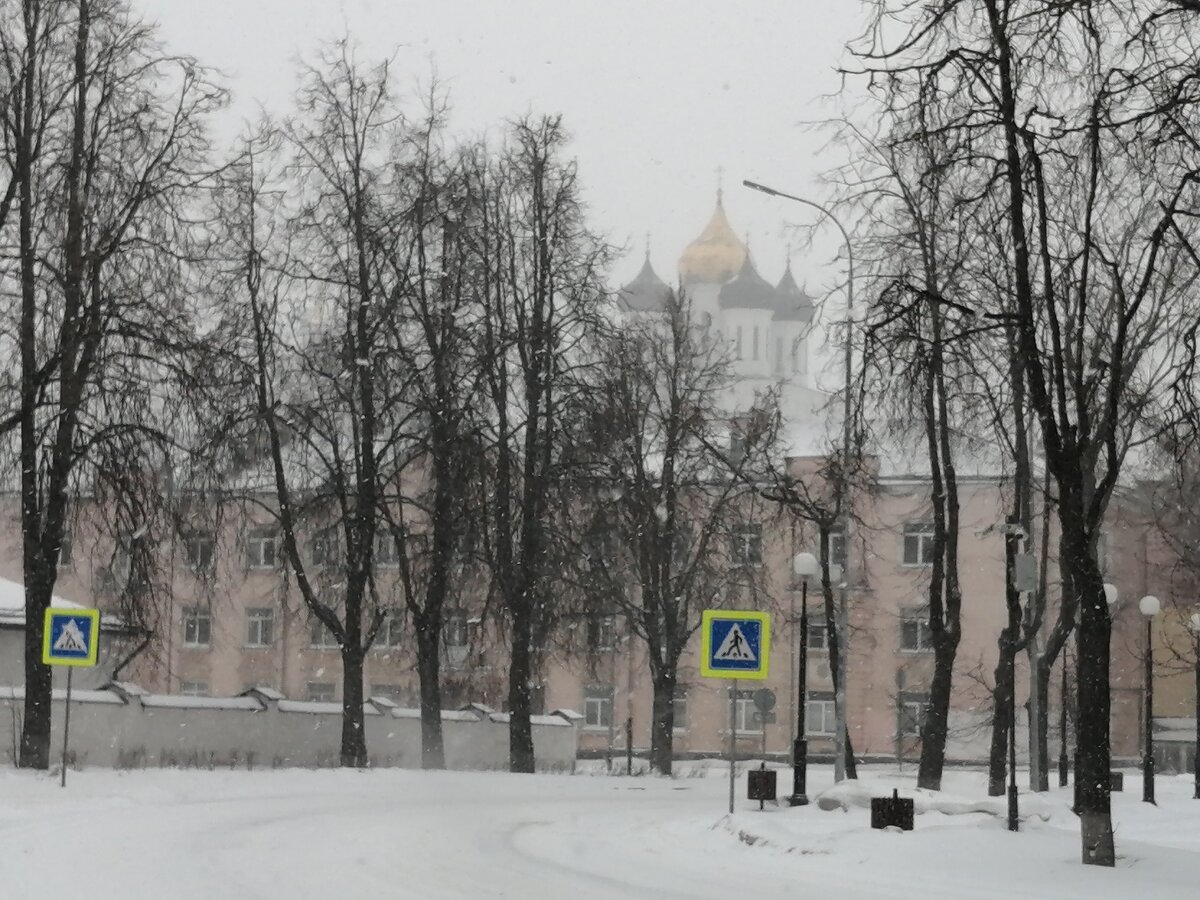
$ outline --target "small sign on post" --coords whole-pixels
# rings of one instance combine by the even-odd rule
[[[703,677],[733,679],[730,686],[729,737],[730,776],[729,795],[729,813],[734,812],[736,774],[738,698],[737,680],[765,680],[769,674],[770,618],[768,613],[753,611],[707,610],[702,612],[701,633],[702,648],[700,669]]]
[[[100,612],[94,609],[52,608],[45,610],[42,662],[49,665],[68,666],[67,677],[61,776],[60,785],[65,787],[68,750],[72,675],[74,667],[93,667],[97,663],[100,625]]]

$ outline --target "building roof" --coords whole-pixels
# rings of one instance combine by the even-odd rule
[[[789,265],[776,289],[777,293],[778,306],[774,319],[778,321],[791,321],[809,323],[813,320],[815,306],[813,297],[807,294],[805,289],[797,285]]]
[[[716,208],[708,224],[698,238],[691,242],[684,251],[679,260],[680,283],[687,284],[696,282],[722,284],[733,278],[747,257],[746,247],[734,232],[729,223],[724,211],[721,191],[718,191]]]
[[[645,312],[662,312],[666,307],[667,301],[671,294],[671,288],[655,273],[648,252],[642,268],[634,279],[619,290],[617,297],[622,306],[630,311]]]
[[[779,292],[757,273],[748,253],[736,278],[723,286],[719,293],[719,304],[722,309],[755,309],[775,311],[779,308],[781,298]]]

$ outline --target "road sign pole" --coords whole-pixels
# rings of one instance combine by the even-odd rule
[[[66,696],[64,719],[64,728],[61,775],[60,786],[65,788],[67,763],[71,694],[72,690],[72,678],[73,668],[68,667],[67,673]]]
[[[729,746],[730,768],[729,795],[729,812],[731,816],[734,812],[736,773],[735,775],[736,760],[737,721],[736,717],[737,691],[737,680],[733,679],[731,683],[730,692],[730,742]]]

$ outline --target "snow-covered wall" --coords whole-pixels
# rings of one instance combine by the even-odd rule
[[[152,766],[211,767],[314,767],[338,765],[341,730],[341,704],[286,700],[269,691],[253,691],[239,697],[217,698],[146,694],[134,686],[121,684],[102,690],[72,691],[69,752],[79,765],[124,768]],[[476,708],[442,712],[446,767],[453,769],[498,770],[508,769],[508,722],[504,715]],[[417,710],[403,709],[378,698],[364,704],[367,748],[372,766],[419,768],[421,764],[420,716]],[[532,727],[538,769],[569,772],[575,764],[578,732],[574,724],[561,716],[533,716]],[[0,717],[13,737],[3,748],[2,758],[13,760],[24,692],[22,688],[0,687]],[[54,690],[52,747],[55,755],[61,752],[65,691]]]

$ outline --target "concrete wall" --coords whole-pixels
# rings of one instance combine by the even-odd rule
[[[120,768],[155,766],[212,767],[316,767],[337,765],[341,731],[341,704],[286,700],[271,692],[253,692],[239,697],[217,698],[148,694],[128,684],[101,690],[77,690],[71,694],[70,755],[80,765]],[[442,711],[446,767],[453,769],[506,769],[508,765],[508,717],[477,708],[463,711]],[[417,768],[421,765],[420,711],[396,707],[384,700],[374,700],[364,705],[368,753],[372,765]],[[532,720],[537,765],[540,770],[571,770],[576,757],[577,728],[560,716],[534,716]],[[23,688],[0,687],[0,719],[7,733],[1,757],[13,761],[24,693]],[[54,690],[52,746],[55,759],[61,751],[65,691]]]

